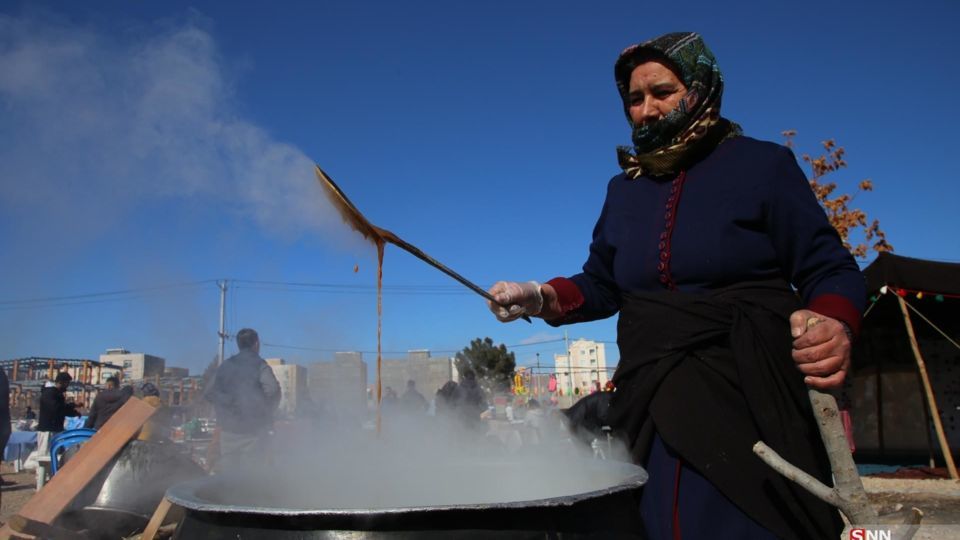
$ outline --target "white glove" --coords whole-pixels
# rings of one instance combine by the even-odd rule
[[[523,282],[513,282],[501,281],[494,284],[488,291],[500,305],[488,301],[488,307],[502,323],[512,321],[524,315],[535,316],[541,312],[544,302],[539,283],[535,281]]]

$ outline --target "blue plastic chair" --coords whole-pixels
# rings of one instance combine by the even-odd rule
[[[59,433],[52,438],[50,444],[51,472],[51,476],[55,474],[59,468],[59,452],[69,447],[81,444],[90,439],[96,432],[96,430],[87,428],[80,428],[76,429],[68,430]]]

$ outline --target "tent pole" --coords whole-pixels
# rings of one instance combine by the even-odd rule
[[[960,478],[949,447],[947,443],[935,398],[929,379],[924,361],[921,355],[907,307],[903,298],[898,295],[897,298],[903,315],[911,346],[923,383],[927,401],[947,467],[951,478],[956,479]]]

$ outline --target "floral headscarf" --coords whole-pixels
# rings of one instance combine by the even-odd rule
[[[723,86],[722,77],[715,58],[698,33],[684,32],[667,34],[646,42],[629,47],[621,53],[615,65],[615,78],[629,122],[629,83],[632,69],[646,60],[665,59],[687,88],[687,93],[676,108],[660,120],[643,126],[632,125],[634,147],[618,147],[618,160],[621,167],[631,179],[646,175],[674,175],[700,156],[705,155],[725,139],[742,134],[741,127],[719,116]]]

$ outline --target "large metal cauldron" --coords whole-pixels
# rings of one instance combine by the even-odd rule
[[[66,527],[78,530],[87,529],[92,537],[114,539],[143,529],[161,500],[167,488],[174,484],[205,476],[205,471],[179,451],[176,445],[132,440],[75,499],[60,519],[60,523]]]
[[[527,500],[427,505],[381,505],[375,508],[334,507],[330,508],[304,508],[301,495],[289,495],[283,486],[272,487],[261,482],[251,486],[252,479],[213,477],[176,485],[167,490],[167,498],[185,509],[174,539],[342,539],[369,539],[448,538],[471,539],[502,538],[584,538],[599,539],[644,537],[639,515],[639,492],[648,477],[644,469],[627,463],[597,460],[586,460],[575,465],[592,478],[590,491]],[[502,465],[488,464],[490,475],[517,473]],[[364,486],[373,496],[377,491],[377,485]],[[552,470],[553,477],[565,475],[563,470]],[[315,490],[331,489],[318,483]],[[531,475],[530,482],[543,481]]]

